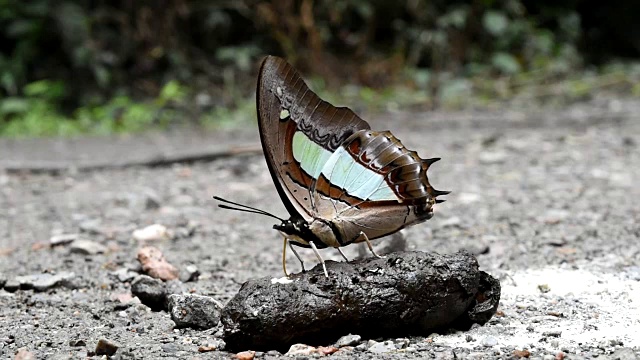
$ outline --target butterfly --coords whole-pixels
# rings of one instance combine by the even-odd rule
[[[273,226],[284,237],[283,270],[287,276],[285,257],[287,244],[299,260],[304,272],[304,264],[292,245],[311,248],[322,265],[325,275],[329,275],[318,249],[330,247],[335,248],[348,260],[340,248],[355,243],[365,242],[374,256],[378,257],[371,244],[372,240],[394,233],[408,226],[423,222],[433,217],[433,205],[445,201],[437,198],[450,192],[435,190],[429,183],[427,171],[439,158],[421,159],[415,151],[409,151],[390,131],[373,131],[368,123],[347,107],[336,107],[318,97],[305,83],[297,71],[281,57],[267,56],[261,64],[257,86],[257,108],[260,138],[269,171],[282,202],[290,215],[290,219],[283,219],[264,211],[217,197],[215,199],[238,207],[220,204],[221,208],[257,213],[279,219],[280,223]]]

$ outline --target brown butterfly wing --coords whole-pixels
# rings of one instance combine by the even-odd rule
[[[309,189],[312,184],[313,179],[301,169],[300,164],[293,158],[292,140],[295,133],[299,131],[318,144],[331,152],[335,151],[346,139],[358,130],[370,129],[370,125],[346,107],[335,107],[319,98],[314,92],[309,89],[296,70],[283,59],[268,55],[263,61],[260,69],[257,88],[257,103],[259,127],[262,145],[267,164],[280,197],[291,216],[297,216],[308,220],[316,214],[311,205],[312,196]]]

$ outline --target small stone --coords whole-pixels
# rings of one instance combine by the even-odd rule
[[[14,359],[15,360],[35,360],[36,356],[25,348],[20,348],[16,353]]]
[[[315,347],[304,344],[294,344],[289,348],[288,352],[283,355],[291,357],[298,356],[308,356],[317,353],[317,351]]]
[[[339,348],[347,346],[354,346],[358,345],[361,341],[361,336],[359,335],[350,334],[348,335],[343,336],[336,342],[336,346]]]
[[[148,210],[153,210],[157,209],[161,207],[162,201],[160,197],[154,190],[150,189],[145,189],[144,193],[145,199],[145,208]]]
[[[172,343],[168,343],[166,344],[162,344],[161,347],[162,351],[166,353],[174,353],[178,351],[178,348],[176,344]]]
[[[119,348],[119,345],[107,339],[104,339],[104,338],[99,340],[96,346],[95,350],[95,354],[98,355],[103,355],[112,356],[116,353]]]
[[[46,273],[44,274],[36,274],[16,277],[15,280],[18,284],[18,288],[25,290],[32,289],[36,291],[44,291],[59,286],[73,287],[71,281],[75,276],[75,274],[71,272],[62,272],[54,275]],[[6,288],[10,287],[13,288],[16,283],[9,284],[8,281],[4,288],[8,291],[12,290]]]
[[[181,295],[173,294],[168,296],[168,308],[172,318],[175,323],[177,328],[183,328],[187,327],[194,328],[207,329],[217,326],[220,320],[220,313],[222,308],[222,304],[210,297],[192,294],[185,294]]]
[[[529,350],[525,349],[523,350],[514,350],[513,353],[514,357],[519,358],[528,358],[531,356],[531,352]]]
[[[637,360],[638,358],[635,353],[633,349],[628,347],[624,347],[616,350],[610,357],[615,360]]]
[[[557,224],[568,218],[570,216],[570,212],[566,210],[560,209],[548,209],[544,215],[542,219],[542,221],[546,223],[547,224]]]
[[[131,290],[132,294],[138,297],[142,303],[155,310],[162,310],[165,306],[166,290],[163,282],[145,275],[140,275],[135,278],[131,284]]]
[[[160,250],[151,246],[145,246],[138,251],[137,258],[141,264],[144,272],[152,277],[164,280],[170,280],[177,279],[179,274],[178,270],[166,260]]]
[[[548,284],[539,284],[538,286],[538,290],[542,293],[547,293],[551,291],[551,290]]]
[[[553,330],[551,331],[547,331],[543,332],[543,336],[548,337],[560,337],[562,333],[562,331],[560,330]]]
[[[368,345],[368,344],[361,343],[355,347],[355,350],[363,352],[367,350],[369,346]]]
[[[84,255],[91,255],[102,254],[107,252],[107,247],[97,242],[92,241],[88,240],[75,240],[71,245],[70,252],[72,253]]]
[[[180,277],[181,281],[186,282],[197,281],[200,275],[200,273],[196,265],[188,265],[181,271],[180,272]]]
[[[53,236],[49,239],[49,243],[52,247],[64,245],[74,242],[78,238],[79,234],[62,234]]]
[[[160,224],[154,224],[146,227],[142,229],[135,230],[131,236],[136,240],[142,242],[148,241],[152,241],[167,240],[171,238],[170,234],[167,228]]]
[[[20,282],[15,278],[12,279],[6,280],[4,284],[4,290],[6,290],[8,292],[14,292],[20,289]]]
[[[255,355],[255,351],[242,351],[244,352],[240,352],[235,355],[235,358],[239,360],[250,360],[254,359]]]
[[[486,347],[492,347],[497,345],[498,344],[498,340],[495,337],[491,336],[486,336],[482,341],[482,345]]]
[[[214,340],[208,342],[204,345],[203,345],[197,350],[200,352],[207,352],[217,350],[224,350],[226,346],[226,343],[221,339],[212,339]],[[202,348],[203,350],[199,349]]]
[[[70,340],[69,342],[69,346],[74,347],[81,347],[86,346],[86,342],[84,340],[80,339],[75,339],[77,340]]]
[[[126,268],[120,268],[120,269],[113,271],[111,274],[117,277],[120,282],[128,282],[135,278],[138,274]]]
[[[368,348],[368,351],[374,353],[380,354],[381,353],[386,353],[391,352],[396,350],[395,344],[391,341],[386,341],[382,342],[376,342]]]
[[[483,164],[499,164],[503,163],[507,160],[508,156],[505,152],[492,152],[486,151],[480,153],[478,158],[480,163]]]
[[[399,338],[394,341],[396,349],[402,349],[406,348],[409,344],[410,343],[409,339],[405,338]]]
[[[83,221],[79,224],[79,226],[80,230],[87,233],[97,235],[101,234],[105,231],[104,230],[101,224],[101,220],[99,219],[91,219]]]

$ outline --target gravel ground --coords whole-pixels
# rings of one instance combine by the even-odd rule
[[[560,110],[411,113],[381,114],[371,119],[373,129],[391,129],[406,146],[417,150],[422,157],[443,157],[429,172],[435,188],[453,191],[447,202],[437,207],[432,220],[404,231],[408,249],[450,253],[463,249],[476,253],[482,269],[501,279],[503,290],[498,314],[486,325],[463,332],[451,332],[404,339],[363,339],[332,354],[330,358],[494,358],[525,357],[549,359],[635,359],[640,353],[640,187],[636,186],[640,176],[640,103],[636,100],[598,100]],[[12,164],[12,171],[0,170],[0,289],[0,341],[0,358],[14,358],[19,349],[38,358],[84,358],[94,356],[99,339],[106,339],[117,347],[115,358],[230,358],[225,350],[198,352],[219,347],[220,330],[175,329],[169,314],[129,300],[132,278],[141,269],[135,257],[141,242],[132,238],[133,231],[158,222],[168,228],[172,236],[147,243],[161,249],[168,261],[177,267],[183,282],[175,285],[195,294],[207,295],[225,304],[247,279],[266,276],[281,278],[281,238],[272,228],[270,218],[220,210],[210,196],[218,195],[286,216],[261,155],[238,155],[213,160],[153,167],[137,166],[82,171],[74,170],[37,173],[16,171],[16,163],[28,161],[33,143],[10,143],[13,151],[0,154]],[[119,167],[123,156],[144,152],[145,143],[129,142],[130,150],[118,153]],[[73,151],[88,154],[101,153],[89,142]],[[258,141],[253,127],[235,139]],[[308,265],[316,263],[312,251],[300,250]],[[325,259],[341,260],[337,251],[322,250]],[[360,253],[359,245],[344,250],[351,259]],[[257,358],[280,358],[282,353],[256,353]],[[201,277],[196,281],[187,281],[196,266]],[[299,264],[290,256],[288,268],[297,272]],[[217,133],[210,137],[223,145],[226,136]],[[14,290],[22,280],[23,286],[36,288]],[[61,234],[76,240],[69,244]]]

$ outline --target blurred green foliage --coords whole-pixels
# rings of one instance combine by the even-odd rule
[[[316,76],[314,82],[339,104],[354,96],[366,106],[376,106],[385,100],[389,108],[409,106],[475,106],[497,99],[515,99],[525,90],[551,86],[569,99],[585,97],[616,71],[596,70],[595,80],[573,81],[577,70],[589,68],[591,41],[600,41],[609,28],[594,23],[592,11],[604,11],[592,0],[448,0],[327,0],[142,0],[138,1],[76,0],[0,0],[0,136],[71,135],[82,133],[110,134],[185,123],[201,123],[214,126],[227,126],[254,117],[252,98],[258,61],[267,53],[282,55],[306,73]],[[633,8],[624,8],[609,21],[618,23],[609,34],[634,34],[630,27],[636,20],[625,20]],[[633,42],[611,39],[610,44],[624,44],[626,56],[638,54]],[[633,86],[633,77],[619,81],[625,89]],[[616,56],[616,47],[608,50]]]

